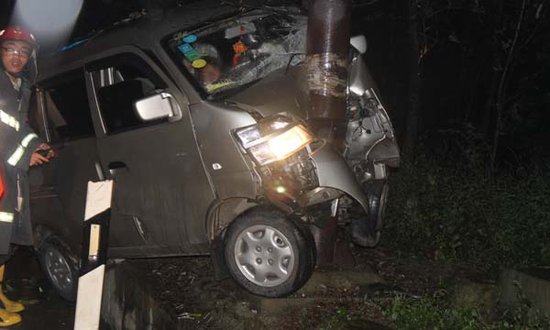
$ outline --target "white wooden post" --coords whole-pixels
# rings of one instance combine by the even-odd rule
[[[80,270],[74,328],[76,330],[95,330],[99,329],[103,284],[108,245],[108,233],[110,216],[113,185],[113,181],[109,180],[108,181],[92,182],[88,182],[85,213]]]

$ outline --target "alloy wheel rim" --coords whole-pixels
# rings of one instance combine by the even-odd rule
[[[67,262],[65,258],[58,250],[54,249],[49,249],[45,254],[45,262],[46,268],[48,275],[52,281],[53,285],[62,291],[67,292],[72,289],[73,282],[72,273],[70,267]]]
[[[240,233],[237,237],[234,252],[234,256],[236,264],[239,270],[248,280],[257,285],[263,287],[271,287],[279,285],[285,282],[290,277],[295,266],[295,252],[294,248],[286,236],[276,229],[270,226],[260,225],[256,225],[247,228]]]

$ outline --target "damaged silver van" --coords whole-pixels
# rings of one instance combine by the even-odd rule
[[[50,164],[31,171],[31,206],[37,249],[46,274],[64,298],[74,297],[86,194],[87,182],[110,179],[115,181],[109,235],[109,258],[122,258],[204,255],[211,253],[216,269],[226,269],[239,284],[254,294],[272,297],[288,295],[299,288],[308,280],[316,263],[316,251],[313,231],[323,227],[327,219],[335,219],[357,245],[374,246],[378,243],[387,193],[388,167],[398,166],[399,154],[390,120],[358,49],[351,47],[347,99],[347,131],[343,150],[338,150],[312,132],[306,122],[308,101],[301,77],[308,19],[295,10],[267,8],[244,11],[215,2],[203,1],[174,11],[132,19],[70,45],[41,63],[36,110],[31,119],[37,130],[58,152]]]

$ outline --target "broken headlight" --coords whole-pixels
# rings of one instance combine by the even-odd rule
[[[256,124],[238,129],[234,132],[241,145],[253,158],[258,164],[263,166],[288,157],[300,150],[313,140],[312,134],[307,131],[304,126],[293,121],[289,118],[282,116],[265,119]]]

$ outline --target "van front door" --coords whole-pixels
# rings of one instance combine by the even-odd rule
[[[125,53],[87,66],[88,81],[93,87],[97,111],[95,120],[98,133],[98,149],[105,176],[115,179],[111,227],[111,256],[147,256],[178,255],[202,253],[207,251],[207,239],[205,221],[207,209],[214,197],[200,158],[186,107],[180,106],[179,113],[172,117],[144,122],[139,119],[135,110],[135,101],[162,91],[172,94],[180,105],[185,104],[182,96],[143,55]],[[129,231],[136,231],[141,238],[140,245],[130,239]]]

